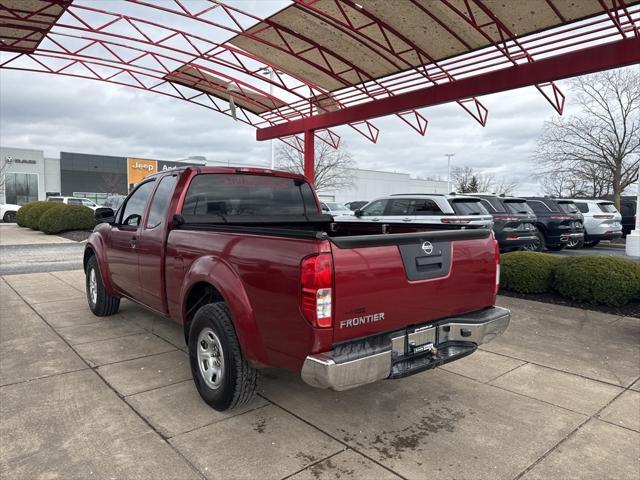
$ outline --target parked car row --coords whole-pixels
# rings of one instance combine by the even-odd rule
[[[625,220],[612,201],[603,199],[564,199],[544,197],[510,197],[492,194],[437,194],[398,194],[382,197],[369,202],[356,201],[346,204],[353,212],[354,217],[341,211],[336,215],[335,202],[325,202],[328,208],[323,207],[324,211],[333,215],[336,221],[354,221],[386,223],[418,223],[424,225],[455,225],[467,228],[492,228],[502,251],[518,250],[522,249],[540,251],[547,250],[558,251],[564,248],[595,247],[601,240],[614,240],[622,237]],[[628,224],[634,223],[635,203],[622,202],[622,208],[634,213],[629,215]]]

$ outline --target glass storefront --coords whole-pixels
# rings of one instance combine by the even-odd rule
[[[23,205],[29,202],[38,200],[38,174],[6,172],[5,191],[6,203],[11,204]]]

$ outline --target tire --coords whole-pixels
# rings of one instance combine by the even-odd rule
[[[563,250],[566,246],[566,244],[558,244],[556,245],[547,245],[546,249],[547,248],[550,251],[559,251]]]
[[[538,240],[530,244],[528,244],[522,247],[522,250],[527,251],[532,251],[541,252],[545,250],[546,246],[544,236],[539,230],[536,234]]]
[[[15,223],[16,221],[17,212],[13,211],[6,211],[3,217],[3,222],[8,223]]]
[[[250,366],[242,354],[228,307],[222,302],[202,306],[196,313],[189,331],[189,355],[192,374],[197,390],[204,401],[215,410],[222,411],[243,405],[252,399],[256,391],[258,371]]]
[[[600,243],[600,240],[593,240],[595,241],[585,242],[584,243],[584,247],[587,248],[592,248],[596,246]]]
[[[582,240],[577,240],[574,242],[571,240],[569,240],[566,245],[566,248],[571,249],[579,249],[584,247],[586,243]]]
[[[118,312],[120,303],[120,298],[109,294],[105,288],[101,276],[96,257],[93,254],[88,260],[85,274],[86,278],[85,286],[86,290],[88,304],[93,314],[100,317],[113,315]]]

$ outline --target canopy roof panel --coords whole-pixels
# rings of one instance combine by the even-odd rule
[[[0,21],[0,49],[8,51],[27,52],[33,52],[45,36],[71,3],[73,0],[0,0],[0,14],[4,17]]]
[[[301,77],[329,91],[333,91],[369,80],[377,79],[432,62],[437,62],[517,37],[590,17],[604,11],[599,0],[485,0],[478,2],[471,0],[362,0],[358,3],[339,0],[308,0],[302,4],[293,4],[231,39],[229,43],[264,59],[284,71],[295,72]]]

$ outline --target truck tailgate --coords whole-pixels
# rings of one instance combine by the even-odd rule
[[[334,343],[351,339],[394,330],[492,306],[495,300],[496,268],[494,240],[488,229],[408,233],[402,234],[331,238],[335,280],[335,304]]]

